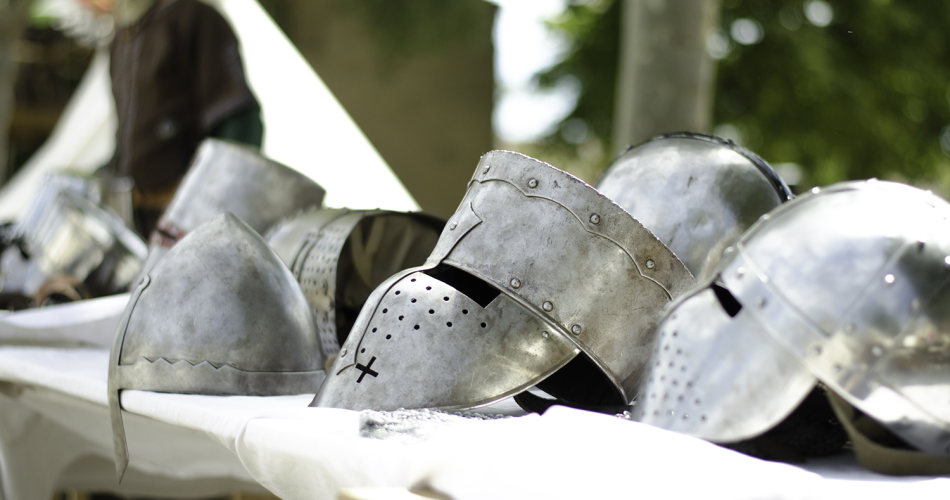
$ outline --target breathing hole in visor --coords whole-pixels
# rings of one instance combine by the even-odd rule
[[[712,284],[711,287],[717,298],[719,303],[723,309],[730,317],[734,317],[741,311],[742,307],[741,303],[732,295],[730,291],[717,281]]]
[[[434,268],[423,272],[424,273],[452,287],[459,292],[463,294],[484,308],[494,300],[501,292],[491,285],[477,277],[457,268],[443,264]],[[447,296],[444,300],[448,300]]]

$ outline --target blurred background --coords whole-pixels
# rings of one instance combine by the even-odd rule
[[[591,182],[622,149],[657,134],[690,129],[730,138],[768,160],[797,192],[846,179],[875,177],[912,183],[946,196],[950,193],[950,114],[950,3],[940,1],[896,2],[889,0],[460,0],[261,0],[261,4],[305,57],[424,209],[446,217],[454,211],[481,153],[500,147],[532,155]],[[107,46],[112,27],[94,19],[64,19],[64,4],[75,0],[0,0],[0,180],[11,177],[46,139],[98,47]]]

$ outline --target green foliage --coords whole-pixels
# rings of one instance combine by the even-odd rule
[[[611,134],[619,52],[620,8],[621,0],[601,0],[597,2],[569,4],[564,14],[559,19],[549,22],[550,28],[570,40],[571,45],[565,59],[537,76],[539,88],[553,88],[563,78],[574,78],[579,85],[580,93],[575,109],[561,122],[559,127],[544,141],[554,145],[574,146],[564,141],[563,127],[573,119],[583,120],[591,133],[602,141],[609,141]]]
[[[753,0],[723,6],[721,21],[726,34],[735,19],[752,17],[764,27],[764,39],[755,45],[734,45],[728,56],[719,62],[714,115],[717,123],[731,123],[739,129],[744,143],[772,162],[794,162],[802,165],[805,175],[802,185],[831,183],[841,180],[872,177],[893,178],[950,189],[949,163],[940,146],[940,132],[950,121],[947,94],[950,81],[950,66],[946,64],[950,40],[950,3],[938,1],[913,3],[858,0],[831,0],[835,20],[824,28],[807,22],[801,1]]]
[[[893,178],[932,187],[946,195],[950,192],[950,114],[950,2],[902,2],[883,0],[827,0],[835,13],[832,22],[823,28],[810,23],[804,13],[806,3],[800,0],[723,0],[720,22],[722,40],[729,40],[732,24],[737,19],[753,19],[762,27],[764,36],[758,44],[742,45],[730,40],[728,53],[718,64],[715,94],[714,123],[732,125],[739,131],[740,142],[773,163],[798,162],[804,174],[800,187],[868,177]],[[610,138],[619,40],[619,0],[614,0],[606,10],[598,11],[584,5],[571,5],[563,18],[550,26],[571,39],[571,50],[564,61],[538,77],[544,86],[571,74],[582,84],[577,108],[567,117],[584,119],[599,138]],[[565,144],[557,132],[545,140],[552,144]],[[939,141],[943,132],[946,152]]]

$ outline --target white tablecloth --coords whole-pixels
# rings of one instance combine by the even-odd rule
[[[220,397],[124,391],[122,398],[131,455],[130,470],[121,488],[115,489],[111,431],[106,398],[108,350],[104,348],[69,348],[0,346],[0,477],[4,500],[46,500],[57,486],[174,496],[266,488],[285,500],[334,498],[341,487],[427,487],[458,500],[490,498],[793,498],[883,498],[946,499],[950,493],[950,478],[892,478],[862,470],[848,453],[798,466],[761,461],[706,442],[610,416],[557,407],[544,414],[492,420],[466,420],[440,424],[427,439],[374,439],[359,436],[359,412],[306,407],[313,395],[273,397]],[[485,412],[512,412],[509,401]]]

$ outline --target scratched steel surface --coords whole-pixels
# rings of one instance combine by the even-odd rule
[[[266,234],[265,238],[292,272],[299,283],[315,315],[323,353],[329,357],[339,352],[341,340],[348,334],[353,321],[347,316],[355,316],[371,290],[391,275],[404,269],[421,265],[434,245],[444,221],[430,215],[376,210],[317,209],[304,212],[280,222]],[[361,226],[368,226],[368,237],[363,239]]]
[[[214,218],[186,236],[145,276],[133,292],[119,325],[110,360],[109,375],[109,397],[116,447],[117,467],[121,474],[128,462],[119,402],[119,391],[123,389],[214,395],[280,395],[313,393],[324,378],[324,364],[312,312],[296,280],[277,255],[255,231],[232,214],[226,213]]]
[[[491,403],[540,383],[583,352],[606,377],[614,403],[624,404],[634,392],[652,349],[654,327],[662,308],[694,283],[692,275],[665,245],[621,208],[578,179],[547,164],[516,153],[497,151],[484,155],[457,213],[451,217],[426,265],[398,274],[374,290],[313,404],[356,409],[435,408],[468,408]],[[436,278],[430,289],[417,290],[419,284]],[[482,315],[492,320],[470,321]],[[471,356],[460,362],[465,351]]]
[[[246,223],[261,234],[279,220],[308,208],[322,206],[325,190],[314,181],[286,166],[266,158],[253,148],[216,139],[206,139],[199,147],[186,174],[149,240],[149,254],[140,277],[154,266],[171,247],[186,234],[221,213],[230,212]]]
[[[790,190],[768,163],[753,153],[731,142],[717,137],[693,133],[677,133],[657,137],[629,149],[612,162],[594,185],[602,193],[625,209],[669,247],[701,282],[710,277],[724,250],[735,242],[759,217],[793,197]]]
[[[950,454],[950,214],[950,204],[926,191],[895,183],[872,180],[839,184],[809,193],[763,217],[719,263],[716,278],[672,307],[661,322],[655,361],[637,408],[640,421],[721,442],[751,437],[772,427],[796,406],[814,378],[922,452],[942,456]]]

